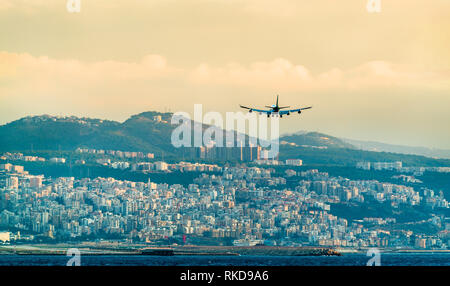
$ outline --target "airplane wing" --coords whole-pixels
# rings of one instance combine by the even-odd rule
[[[265,110],[257,109],[253,108],[240,105],[241,108],[247,109],[251,111],[260,112],[271,114],[273,112],[269,110]]]
[[[312,107],[311,105],[310,107],[298,108],[300,109],[285,110],[279,111],[279,114],[281,115],[290,114],[288,113],[293,113],[298,112],[296,113],[301,113],[302,109],[303,110],[311,109]]]

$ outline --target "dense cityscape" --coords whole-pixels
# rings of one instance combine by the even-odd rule
[[[0,165],[0,243],[11,243],[117,240],[127,243],[146,243],[150,245],[185,244],[231,245],[240,246],[266,245],[289,246],[320,246],[359,249],[369,247],[382,247],[424,249],[448,249],[450,224],[443,210],[449,210],[449,204],[441,191],[373,180],[353,180],[321,172],[314,168],[298,169],[302,164],[301,158],[283,161],[256,159],[245,164],[226,165],[183,162],[168,163],[154,160],[154,155],[150,153],[76,149],[75,154],[95,153],[97,157],[89,159],[77,159],[74,163],[83,165],[90,162],[115,169],[128,170],[150,175],[148,181],[133,181],[105,178],[46,177],[42,175],[32,175],[21,165],[21,161],[45,162],[56,165],[68,164],[66,158],[59,157],[45,158],[37,156],[27,156],[20,153],[4,153],[0,159],[4,162]],[[385,215],[378,216],[376,211],[361,219],[346,218],[333,211],[343,205],[364,206],[374,205],[386,207],[394,213],[407,209],[422,207],[432,211],[429,217],[406,221]],[[402,162],[361,162],[354,167],[362,169],[388,169],[398,171],[397,178],[405,182],[414,182],[426,169],[410,169],[402,167]],[[177,173],[193,172],[198,174],[190,184],[156,183],[150,179],[154,173]],[[435,172],[448,172],[448,168],[434,168]]]

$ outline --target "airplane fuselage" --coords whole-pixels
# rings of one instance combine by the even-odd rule
[[[272,112],[273,113],[278,113],[280,109],[278,106],[272,106],[274,105],[271,106]]]
[[[303,110],[313,108],[311,107],[307,107],[295,109],[287,109],[289,110],[285,110],[291,106],[279,106],[278,101],[278,96],[277,94],[276,104],[271,105],[265,107],[270,109],[266,110],[258,109],[254,108],[240,105],[241,108],[248,109],[250,113],[254,111],[259,113],[261,114],[265,114],[268,116],[266,117],[274,116],[281,117],[284,115],[289,115],[294,112],[300,114]]]

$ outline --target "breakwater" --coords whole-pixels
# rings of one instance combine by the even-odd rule
[[[184,246],[180,247],[161,248],[157,247],[145,248],[141,250],[141,255],[161,255],[165,256],[182,255],[240,255],[263,256],[340,256],[341,254],[337,251],[331,248],[311,247],[288,247],[266,246]]]

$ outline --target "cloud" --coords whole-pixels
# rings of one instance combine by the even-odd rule
[[[22,54],[4,52],[0,52],[0,113],[11,113],[14,109],[17,114],[27,114],[61,112],[80,114],[87,112],[118,114],[126,108],[141,106],[150,102],[154,104],[158,100],[158,96],[164,96],[168,99],[168,89],[180,84],[180,70],[169,66],[165,58],[159,55],[147,55],[138,62],[103,61],[91,62],[86,62],[73,59],[55,59],[44,56],[36,57],[26,53]]]
[[[193,83],[200,84],[207,84],[232,85],[254,87],[277,87],[290,88],[306,84],[312,80],[309,70],[301,65],[294,65],[287,60],[280,58],[269,62],[256,62],[246,66],[236,63],[231,63],[224,67],[219,67],[215,68],[205,64],[200,65],[190,73],[189,78]]]
[[[139,62],[102,61],[94,62],[84,62],[73,59],[55,59],[44,56],[36,57],[26,53],[21,54],[4,52],[0,52],[0,77],[11,80],[40,82],[38,81],[53,82],[56,84],[60,81],[68,82],[72,81],[81,82],[94,82],[100,80],[123,81],[141,79],[156,79],[164,77],[174,76],[179,70],[168,66],[166,59],[162,56],[158,55],[147,55]]]
[[[62,114],[123,120],[134,114],[147,110],[156,110],[189,111],[194,103],[204,103],[205,110],[228,111],[237,108],[237,103],[260,105],[272,102],[272,94],[281,93],[283,102],[294,104],[310,104],[315,106],[314,111],[302,119],[302,128],[330,130],[350,137],[354,134],[366,134],[369,139],[376,127],[380,126],[379,136],[384,136],[389,129],[394,138],[400,129],[405,134],[415,134],[414,129],[428,130],[426,126],[444,129],[449,127],[435,123],[448,121],[448,93],[450,89],[450,71],[429,71],[385,61],[370,61],[348,69],[333,67],[321,72],[313,72],[303,65],[282,58],[245,64],[235,62],[225,65],[200,64],[191,68],[174,65],[161,54],[147,55],[137,62],[119,61],[83,61],[76,59],[59,59],[22,53],[0,52],[0,112],[2,123],[8,122],[23,116],[38,114]],[[291,121],[290,129],[297,130],[299,121]],[[427,134],[432,138],[434,131]]]
[[[284,92],[311,90],[323,91],[337,89],[372,89],[388,87],[408,88],[412,87],[441,88],[449,87],[450,80],[449,71],[423,71],[408,66],[396,64],[385,61],[371,61],[349,69],[344,69],[335,67],[323,72],[314,74],[305,66],[293,63],[286,59],[278,58],[271,61],[264,61],[256,62],[246,65],[235,63],[215,67],[205,63],[193,68],[178,67],[169,64],[164,56],[155,54],[146,56],[137,62],[110,61],[85,62],[74,59],[55,59],[44,56],[36,57],[26,53],[21,54],[4,52],[0,52],[0,80],[7,83],[9,91],[13,91],[15,87],[20,88],[25,85],[49,89],[56,87],[71,89],[87,89],[94,86],[98,89],[107,90],[109,86],[119,86],[125,89],[134,86],[159,86],[167,83],[193,89],[204,87],[223,87],[248,88],[256,90],[263,89]],[[8,92],[4,90],[1,96],[7,96]]]
[[[243,86],[259,89],[272,89],[286,91],[317,90],[324,90],[333,88],[352,89],[386,87],[396,86],[401,87],[408,87],[433,86],[440,87],[450,83],[450,78],[446,72],[423,71],[403,65],[394,64],[386,61],[371,61],[349,69],[332,68],[326,71],[313,75],[304,65],[296,65],[285,59],[280,58],[269,62],[257,62],[246,66],[236,63],[230,64],[224,67],[212,67],[207,64],[201,64],[189,74],[189,80],[194,84]]]
[[[17,113],[22,115],[58,112],[70,114],[93,114],[100,117],[115,118],[125,118],[130,114],[144,110],[170,108],[185,110],[194,102],[206,104],[209,108],[222,109],[240,100],[243,94],[248,96],[247,100],[257,100],[257,95],[283,93],[287,101],[292,99],[293,94],[309,94],[308,101],[318,103],[324,100],[329,104],[331,99],[337,105],[343,100],[348,103],[357,100],[357,94],[369,94],[382,96],[386,90],[409,91],[407,90],[425,91],[429,94],[442,94],[450,90],[449,72],[425,71],[384,61],[371,61],[349,69],[344,69],[335,67],[319,73],[313,73],[305,66],[280,58],[269,61],[261,61],[248,64],[232,63],[221,66],[215,66],[205,63],[191,68],[172,65],[164,56],[156,54],[148,55],[135,62],[109,60],[89,62],[76,59],[57,59],[44,56],[34,56],[27,53],[18,53],[0,52],[0,114],[9,119],[17,118]],[[314,94],[321,95],[315,99]],[[339,95],[352,94],[345,97]]]

